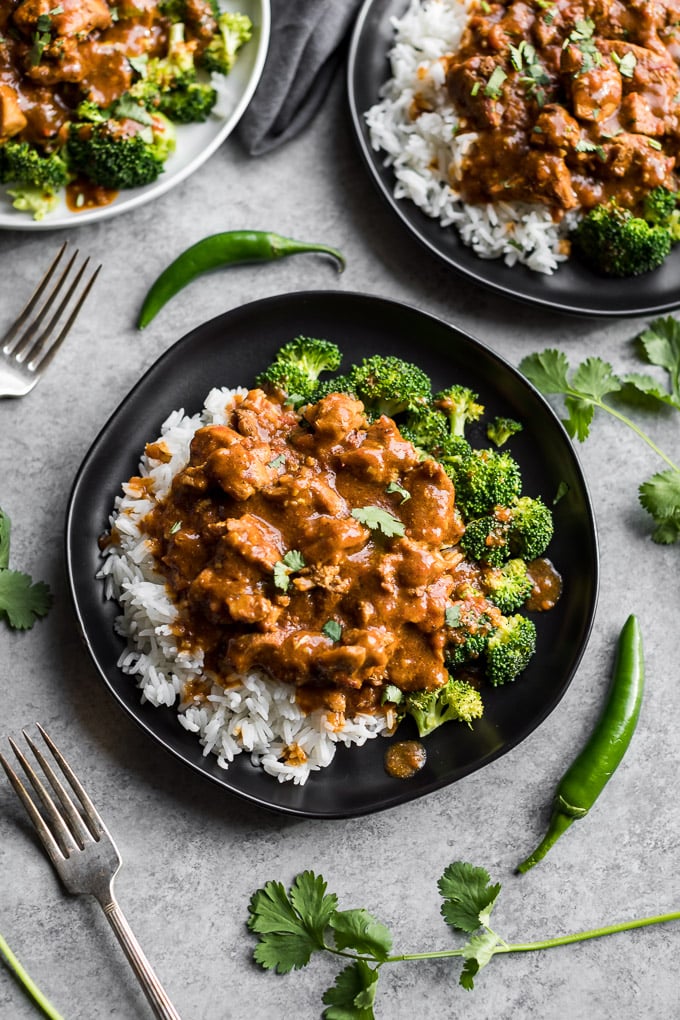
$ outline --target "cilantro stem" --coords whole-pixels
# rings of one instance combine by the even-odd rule
[[[48,1000],[35,983],[12,952],[1,934],[0,936],[0,956],[26,992],[50,1020],[63,1020],[62,1016]]]
[[[506,943],[497,946],[494,950],[494,955],[504,953],[528,952],[552,948],[657,924],[680,920],[680,911],[610,925],[599,928],[533,942],[516,944]],[[384,962],[388,963],[411,960],[435,959],[464,956],[465,952],[463,948],[457,949],[389,956]]]
[[[649,447],[675,471],[680,471],[680,467],[673,462],[656,444],[653,440],[628,417],[602,401],[589,398],[591,403],[596,406],[609,413],[632,429]],[[569,390],[568,393],[581,399],[584,399],[582,394]]]

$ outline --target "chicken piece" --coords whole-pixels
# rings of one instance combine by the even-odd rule
[[[352,517],[338,519],[323,515],[318,515],[301,523],[299,545],[306,562],[330,564],[336,564],[345,559],[347,555],[365,546],[369,536],[368,529]]]
[[[434,545],[455,544],[463,534],[455,507],[455,496],[453,484],[444,470],[441,464],[431,459],[425,459],[405,475],[403,485],[412,497],[400,506],[400,515],[406,526],[408,537]]]
[[[27,126],[27,120],[20,107],[16,91],[9,85],[0,83],[0,143],[4,142],[18,134]]]
[[[324,443],[333,444],[339,443],[347,437],[349,433],[365,428],[366,422],[363,403],[346,394],[334,393],[325,397],[307,411],[306,416],[314,430]]]
[[[615,62],[610,57],[602,57],[600,63],[591,67],[586,64],[584,54],[578,46],[571,44],[563,52],[561,70],[569,75],[571,97],[574,114],[578,119],[601,123],[613,114],[620,106],[623,88],[621,75]]]
[[[274,628],[281,611],[264,593],[262,584],[245,574],[234,565],[232,573],[206,566],[192,582],[188,591],[188,600],[191,608],[199,609],[209,621],[220,624],[235,621],[259,625],[266,629]]]
[[[199,465],[204,464],[213,452],[224,447],[229,447],[242,441],[240,435],[233,429],[225,425],[210,425],[201,428],[196,431],[191,441],[190,448],[190,454],[192,465]]]
[[[621,105],[620,116],[621,123],[631,132],[652,137],[662,137],[665,132],[665,125],[662,118],[655,116],[646,95],[639,93],[631,92],[623,100]]]
[[[546,147],[557,150],[560,155],[565,156],[567,152],[575,147],[580,137],[580,128],[574,117],[562,106],[556,103],[552,103],[545,106],[541,111],[536,121],[532,135],[532,144],[541,148]]]
[[[546,152],[532,151],[527,154],[525,165],[525,176],[533,185],[535,200],[543,202],[552,207],[557,206],[563,209],[575,208],[578,204],[578,199],[572,185],[571,174],[563,158],[559,155]]]
[[[498,64],[494,56],[481,56],[477,55],[463,61],[458,61],[453,57],[449,63],[446,75],[446,83],[449,94],[459,112],[469,120],[471,125],[479,129],[496,129],[500,126],[502,118],[502,110],[496,99],[485,94],[488,83]]]
[[[13,23],[23,34],[32,35],[36,29],[38,18],[45,16],[49,17],[53,37],[79,36],[84,37],[94,30],[107,28],[113,23],[110,9],[105,0],[62,0],[58,5],[51,0],[23,0],[15,10],[13,16]]]
[[[648,136],[630,133],[622,133],[610,142],[603,144],[603,150],[606,157],[606,161],[601,171],[602,176],[606,178],[627,178],[632,185],[638,184],[648,189],[661,185],[667,186],[674,190],[673,178],[674,158],[666,155],[650,146]]]
[[[226,530],[217,556],[221,554],[222,548],[235,551],[247,562],[268,571],[273,570],[275,564],[281,559],[284,552],[284,544],[280,531],[263,519],[252,513],[248,513],[238,518],[231,518],[225,523]]]
[[[218,449],[209,456],[205,466],[206,474],[214,479],[227,494],[238,500],[245,500],[271,483],[276,476],[276,470],[269,466],[272,459],[271,447],[267,444],[244,439],[240,443]]]

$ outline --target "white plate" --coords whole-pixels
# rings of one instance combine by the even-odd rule
[[[177,126],[177,149],[166,163],[164,171],[156,181],[144,187],[121,191],[111,204],[82,212],[69,212],[63,197],[54,210],[39,221],[33,220],[30,214],[13,209],[9,198],[0,187],[0,229],[25,230],[46,230],[77,226],[118,215],[141,205],[161,195],[187,177],[209,158],[234,130],[250,101],[261,76],[269,43],[271,16],[269,0],[234,0],[228,7],[249,16],[253,23],[253,34],[251,39],[241,50],[232,72],[227,77],[215,76],[218,99],[216,106],[221,112],[221,116],[213,115],[205,123]]]

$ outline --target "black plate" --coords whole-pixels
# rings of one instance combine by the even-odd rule
[[[394,177],[390,168],[382,165],[386,153],[372,149],[364,115],[379,99],[379,90],[391,75],[387,55],[393,44],[392,18],[403,16],[409,0],[365,0],[354,29],[348,60],[347,80],[349,103],[353,125],[362,155],[381,193],[391,208],[414,237],[456,270],[483,285],[510,297],[565,312],[589,316],[638,316],[672,310],[680,306],[680,244],[658,270],[640,277],[621,280],[596,276],[574,259],[564,264],[551,276],[536,273],[522,266],[508,267],[500,260],[482,260],[461,243],[454,227],[442,228],[436,219],[427,216],[407,199],[396,200],[393,195]]]
[[[359,815],[390,807],[442,787],[481,767],[522,741],[555,707],[567,689],[585,647],[594,615],[598,584],[597,544],[592,509],[581,470],[568,436],[547,403],[520,374],[484,345],[447,323],[411,307],[368,295],[334,292],[303,292],[269,298],[239,307],[200,326],[171,347],[141,379],[101,431],[80,467],[71,494],[66,526],[67,565],[72,594],[85,641],[102,678],[121,706],[156,740],[192,768],[236,794],[267,807],[293,814],[329,818]],[[441,728],[427,739],[427,765],[411,780],[390,779],[383,768],[386,738],[371,739],[363,748],[339,748],[331,767],[313,774],[304,787],[281,783],[251,765],[245,753],[226,772],[202,754],[198,741],[180,726],[173,710],[142,705],[134,682],[115,665],[124,646],[112,627],[119,608],[103,598],[103,584],[94,577],[101,563],[96,540],[108,526],[109,515],[122,481],[135,474],[144,445],[158,436],[161,424],[172,409],[183,408],[188,413],[199,411],[209,390],[216,385],[249,385],[282,343],[301,333],[325,337],[339,344],[349,362],[371,353],[389,353],[416,361],[430,374],[436,389],[457,381],[478,391],[490,415],[504,414],[524,421],[525,430],[512,440],[512,450],[522,465],[526,493],[552,498],[563,481],[570,491],[555,507],[556,535],[549,552],[564,577],[565,594],[552,612],[537,615],[538,651],[526,674],[513,686],[487,692],[485,717],[471,729],[453,724]],[[416,735],[405,723],[395,739]]]

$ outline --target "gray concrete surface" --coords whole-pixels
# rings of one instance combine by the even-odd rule
[[[184,184],[135,213],[70,231],[70,238],[105,265],[94,297],[46,379],[23,401],[0,401],[0,503],[14,519],[13,563],[50,583],[57,599],[50,615],[27,634],[0,627],[3,741],[37,719],[47,726],[81,774],[118,840],[125,862],[118,883],[119,900],[184,1020],[312,1020],[322,1012],[321,995],[335,969],[324,961],[282,978],[255,968],[245,922],[250,894],[269,877],[289,882],[303,868],[321,869],[346,906],[365,906],[390,926],[402,952],[453,945],[440,918],[436,882],[447,863],[459,858],[483,865],[503,884],[495,925],[509,941],[526,941],[680,908],[676,857],[680,828],[677,790],[680,702],[676,615],[680,591],[679,548],[651,544],[647,517],[637,505],[636,486],[662,465],[639,440],[613,421],[601,420],[579,454],[591,489],[600,532],[602,581],[595,629],[577,676],[563,701],[539,729],[509,754],[454,786],[402,807],[359,820],[324,822],[279,817],[245,805],[192,774],[144,736],[113,702],[80,644],[66,586],[61,539],[69,488],[92,438],[137,379],[172,342],[200,323],[249,299],[310,288],[361,290],[411,302],[467,329],[513,363],[550,343],[575,360],[597,351],[624,371],[636,366],[630,343],[645,320],[577,320],[503,300],[457,276],[411,241],[377,196],[358,158],[339,81],[318,118],[302,137],[266,158],[249,159],[233,139]],[[641,1020],[678,1015],[677,964],[680,924],[650,928],[556,950],[495,959],[470,994],[457,987],[458,967],[446,962],[401,964],[384,970],[375,1009],[381,1020],[466,1017],[470,1020]],[[8,788],[0,784],[0,931],[67,1020],[143,1020],[150,1012],[97,904],[64,894]],[[629,611],[639,614],[646,642],[648,686],[641,724],[626,760],[596,807],[533,873],[518,879],[512,870],[543,830],[553,786],[591,727],[605,688],[614,638]],[[174,301],[144,335],[134,330],[134,317],[148,285],[174,254],[209,232],[235,227],[262,228],[337,244],[349,258],[342,278],[325,260],[301,259],[225,272],[205,279]],[[5,232],[0,235],[0,328],[7,326],[62,234]],[[0,1018],[28,1020],[37,1014],[0,966]],[[679,418],[659,415],[647,419],[650,430],[666,450],[678,454]]]

